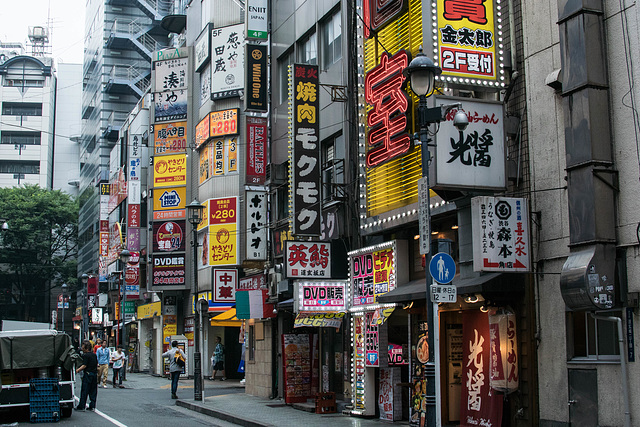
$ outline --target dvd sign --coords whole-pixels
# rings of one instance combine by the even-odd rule
[[[154,237],[153,242],[153,252],[185,251],[185,246],[184,237],[185,221],[174,221],[154,223],[153,228],[153,233]]]

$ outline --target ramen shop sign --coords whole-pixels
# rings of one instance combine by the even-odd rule
[[[365,98],[368,104],[372,106],[367,115],[367,124],[369,131],[366,138],[368,143],[366,161],[367,167],[375,167],[407,153],[411,147],[411,139],[406,130],[407,126],[407,113],[409,105],[408,97],[403,90],[403,86],[406,79],[403,74],[403,70],[408,66],[409,58],[407,51],[401,50],[392,57],[387,53],[382,54],[378,65],[368,72],[365,78]]]

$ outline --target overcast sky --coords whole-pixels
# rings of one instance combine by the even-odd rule
[[[86,0],[18,0],[12,1],[0,0],[0,42],[22,42],[27,49],[26,53],[30,53],[30,49],[26,45],[28,38],[28,26],[47,26],[48,16],[50,19],[50,30],[49,43],[52,48],[52,57],[59,63],[82,63],[84,38],[85,18],[84,12]]]

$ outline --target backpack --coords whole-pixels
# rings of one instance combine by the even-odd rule
[[[183,368],[185,367],[185,360],[179,350],[176,350],[176,351],[174,355],[174,360],[177,366]]]

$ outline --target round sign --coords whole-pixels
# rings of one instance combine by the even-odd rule
[[[181,228],[176,222],[165,222],[158,229],[156,238],[159,251],[172,251],[180,249],[183,238],[183,233]]]
[[[450,283],[455,275],[456,271],[456,266],[454,260],[448,253],[440,252],[433,256],[429,265],[429,272],[435,281],[442,284]]]

